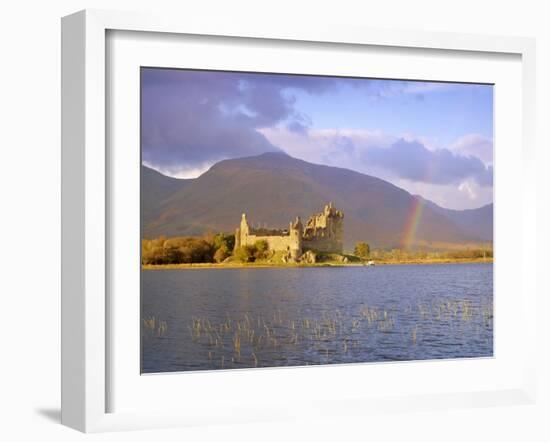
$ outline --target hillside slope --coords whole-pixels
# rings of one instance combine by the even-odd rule
[[[324,205],[330,201],[345,213],[344,228],[344,241],[346,249],[350,250],[357,241],[366,241],[376,247],[398,247],[402,245],[411,213],[419,202],[413,195],[383,180],[346,169],[313,164],[279,153],[266,153],[258,156],[220,161],[198,178],[184,181],[179,189],[171,186],[168,192],[161,184],[162,190],[155,190],[159,176],[142,174],[142,187],[147,194],[142,200],[142,206],[145,213],[142,233],[144,237],[184,235],[200,235],[209,231],[233,232],[238,225],[242,213],[246,213],[253,225],[267,225],[271,227],[287,227],[290,220],[300,215],[306,221],[310,214],[321,211]],[[439,243],[461,244],[479,242],[480,238],[460,228],[446,216],[427,206],[423,210],[412,245],[430,246]]]
[[[140,196],[141,202],[141,218],[142,226],[146,225],[159,215],[163,202],[169,197],[186,186],[191,180],[171,178],[164,175],[152,169],[142,165],[140,178],[141,188]]]
[[[445,216],[461,229],[471,235],[486,241],[493,241],[493,203],[478,208],[462,210],[456,210],[444,208],[431,201],[425,199],[418,195],[415,195],[435,212]]]

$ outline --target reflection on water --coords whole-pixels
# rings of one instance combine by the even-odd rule
[[[450,264],[446,265],[409,265],[372,267],[209,269],[142,271],[142,315],[141,328],[143,373],[279,366],[493,356],[493,264]]]

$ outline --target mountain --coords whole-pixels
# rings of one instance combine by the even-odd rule
[[[198,178],[175,184],[172,178],[160,179],[156,173],[142,172],[142,203],[145,213],[142,233],[143,237],[198,235],[211,231],[233,232],[240,222],[241,214],[246,213],[253,226],[266,224],[271,227],[286,227],[297,215],[306,221],[311,214],[321,211],[325,204],[332,200],[335,207],[344,211],[344,244],[347,250],[351,250],[357,241],[366,241],[376,247],[400,247],[408,237],[412,238],[411,245],[436,248],[451,244],[480,243],[481,238],[459,227],[445,215],[428,206],[424,207],[414,235],[408,235],[411,221],[419,202],[413,195],[383,180],[346,169],[313,164],[289,156],[283,153],[267,153],[257,156],[220,161]]]
[[[442,214],[467,233],[480,238],[486,241],[493,241],[493,203],[475,209],[457,210],[444,208],[418,195],[414,196],[437,213]]]
[[[166,176],[152,169],[142,165],[141,168],[141,218],[142,226],[146,225],[155,219],[159,214],[159,209],[164,201],[170,196],[187,185],[191,181],[184,179],[178,179]]]

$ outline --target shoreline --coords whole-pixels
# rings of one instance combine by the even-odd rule
[[[283,264],[255,263],[211,263],[169,264],[153,265],[151,264],[141,265],[141,270],[178,270],[201,269],[232,269],[265,268],[300,268],[323,267],[372,267],[364,263],[350,263],[326,262],[325,263],[303,264],[299,263]],[[493,258],[479,258],[475,259],[443,259],[421,260],[385,261],[376,261],[374,266],[403,265],[457,264],[467,264],[490,263],[494,262]]]

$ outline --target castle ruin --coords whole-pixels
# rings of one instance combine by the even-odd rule
[[[307,251],[330,253],[343,253],[343,212],[335,209],[331,202],[324,207],[323,212],[312,215],[304,226],[299,216],[289,223],[289,229],[281,229],[253,228],[249,225],[246,214],[242,214],[240,226],[235,233],[235,249],[247,245],[253,245],[258,241],[263,240],[267,242],[269,250],[276,252],[281,251],[287,252],[289,259],[296,261]]]

